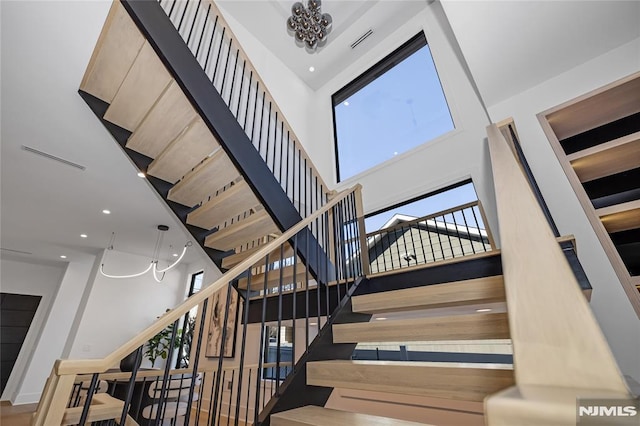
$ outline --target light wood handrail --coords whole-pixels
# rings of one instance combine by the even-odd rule
[[[518,386],[538,386],[609,391],[629,395],[628,389],[604,336],[555,237],[552,232],[521,170],[506,141],[496,125],[487,126],[488,140],[494,179],[501,246],[502,263],[511,335],[514,351],[515,378]]]
[[[102,359],[68,360],[61,360],[55,364],[55,371],[57,375],[96,373],[104,373],[123,358],[144,344],[151,338],[184,315],[188,311],[204,301],[263,258],[277,247],[286,242],[307,226],[314,220],[326,212],[362,186],[358,184],[345,190],[311,215],[299,222],[276,239],[265,245],[259,250],[232,268],[213,283],[187,299],[180,305],[166,313],[139,334]]]

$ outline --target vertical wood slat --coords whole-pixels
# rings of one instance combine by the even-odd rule
[[[32,426],[38,426],[61,425],[73,387],[76,376],[75,374],[59,375],[57,372],[60,359],[55,364],[49,377],[46,382],[42,395],[32,422]]]

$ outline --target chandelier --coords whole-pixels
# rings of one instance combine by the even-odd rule
[[[328,33],[332,30],[332,19],[331,15],[321,12],[321,0],[308,0],[306,8],[301,2],[294,3],[291,9],[292,14],[287,21],[287,27],[289,34],[293,36],[297,45],[306,49],[310,53],[315,52],[316,48],[324,46],[326,42]]]
[[[164,234],[170,227],[166,225],[157,225],[158,234],[151,262],[147,268],[141,272],[127,275],[112,275],[104,272],[104,263],[102,263],[99,270],[102,275],[108,278],[122,279],[139,277],[152,270],[153,277],[156,282],[161,282],[165,275],[165,273],[177,266],[184,256],[188,247],[192,246],[192,242],[188,241],[184,246],[182,252],[179,256],[173,254],[179,258],[175,262],[165,268],[159,268],[158,266],[160,251],[162,245]],[[114,250],[115,233],[113,231],[111,237],[107,250]]]

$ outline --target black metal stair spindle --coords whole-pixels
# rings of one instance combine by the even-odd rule
[[[127,415],[133,394],[137,374],[142,356],[142,353],[144,345],[136,349],[136,354],[134,363],[129,382],[127,386],[126,397],[123,406],[123,408],[120,419],[120,424],[123,425],[125,424]]]
[[[81,426],[85,425],[92,399],[95,392],[99,374],[95,372],[92,376],[89,387],[86,394],[83,409],[81,414],[80,419],[78,424]]]
[[[185,415],[185,425],[189,425],[189,423],[191,412],[191,405],[193,402],[195,388],[195,384],[198,373],[199,361],[204,331],[204,327],[207,317],[208,299],[205,299],[202,305],[202,309],[198,334],[195,353],[195,359],[193,360],[192,375],[192,381],[189,390],[188,398],[189,404],[187,412]],[[199,415],[199,406],[196,422],[198,425]],[[201,383],[204,384],[204,376]],[[199,398],[200,401],[203,398]]]
[[[195,13],[194,14],[192,23],[188,35],[186,42],[187,45],[189,45],[193,32],[198,16],[202,0],[198,0]]]
[[[235,414],[236,424],[237,426],[240,413],[240,409],[244,370],[247,331],[249,316],[249,304],[252,285],[251,280],[251,267],[247,271],[247,290],[244,297],[243,314],[243,326],[240,357],[238,381],[238,387],[236,401],[236,407]],[[249,377],[248,384],[250,389],[250,375]],[[247,411],[248,409],[248,399],[247,401]]]
[[[461,211],[463,220],[465,228],[469,234],[470,236],[470,230],[466,219],[465,212],[466,209],[462,209]],[[473,239],[472,241],[470,237],[471,245],[471,249],[473,254],[475,254],[476,253],[475,246],[473,243]],[[479,234],[479,238],[482,239],[482,236],[479,228],[475,227],[478,229]]]
[[[202,32],[201,32],[195,54],[196,59],[198,59],[203,40],[204,38],[204,34],[206,33],[206,29],[209,23],[209,16],[212,4],[209,4],[207,8],[207,12],[206,13]]]
[[[156,423],[160,422],[160,420],[164,420],[164,412],[166,408],[167,396],[166,398],[167,387],[167,383],[169,379],[169,373],[171,369],[171,364],[173,348],[175,347],[175,342],[177,331],[178,323],[177,319],[173,324],[169,346],[171,349],[167,357],[163,374],[162,386],[156,414]]]
[[[228,282],[227,287],[227,292],[225,305],[223,325],[221,335],[220,350],[218,360],[218,372],[215,379],[214,409],[214,413],[219,413],[217,402],[219,394],[221,394],[221,386],[222,384],[220,378],[220,372],[222,371],[224,355],[226,349],[227,329],[229,321],[229,315],[232,291],[236,291],[231,282]]]

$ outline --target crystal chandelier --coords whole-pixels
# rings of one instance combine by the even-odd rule
[[[321,12],[321,0],[308,0],[306,8],[301,2],[294,3],[291,10],[292,15],[287,19],[287,27],[289,34],[293,36],[297,45],[301,47],[305,47],[309,53],[315,52],[316,48],[324,46],[326,42],[328,33],[332,30],[332,19],[331,15]]]
[[[139,277],[151,271],[156,282],[162,282],[166,272],[177,266],[184,256],[188,247],[192,246],[192,242],[188,241],[184,246],[182,252],[174,263],[165,268],[159,268],[158,265],[160,253],[160,249],[162,245],[164,234],[169,228],[167,225],[157,225],[158,235],[151,262],[146,269],[138,273],[126,275],[112,275],[104,272],[104,263],[102,263],[99,270],[102,275],[108,278],[122,279]],[[115,233],[112,232],[111,239],[107,250],[114,250]],[[174,254],[175,257],[178,254]]]

